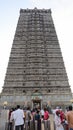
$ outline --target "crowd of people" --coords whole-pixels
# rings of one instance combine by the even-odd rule
[[[34,121],[33,122],[33,126],[36,119],[37,120],[37,124],[38,130],[41,130],[41,120],[49,120],[50,114],[50,113],[46,107],[44,109],[36,108],[32,110],[30,110],[30,107],[27,107],[27,109],[21,109],[19,104],[18,106],[17,104],[17,107],[15,109],[13,108],[10,109],[8,115],[9,126],[8,124],[9,128],[9,130],[24,130],[26,120],[27,122],[28,120],[28,127],[30,127],[30,120]],[[53,110],[52,111],[53,116],[55,124],[55,129],[58,130],[73,130],[73,113],[72,106],[69,106],[69,108],[65,113],[61,108],[57,108]]]
[[[73,114],[72,105],[71,105],[65,110],[67,111],[63,111],[62,109],[57,108],[54,113],[55,116],[54,117],[55,124],[56,130],[73,130]]]
[[[17,104],[17,106],[14,110],[14,108],[11,108],[9,111],[8,117],[9,125],[9,130],[20,130],[18,129],[24,130],[25,122],[27,119],[28,123],[28,127],[30,127],[30,120],[33,120],[33,126],[36,119],[37,121],[37,125],[39,130],[41,130],[41,120],[48,120],[49,116],[49,113],[46,107],[45,108],[40,110],[39,108],[36,108],[32,110],[30,110],[30,107],[27,107],[26,111],[25,109],[21,109],[19,104],[18,106]]]

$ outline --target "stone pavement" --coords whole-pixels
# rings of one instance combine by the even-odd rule
[[[0,111],[1,115],[0,113],[0,130],[5,130],[5,122],[9,121],[8,120],[7,118],[8,112],[8,110],[3,110],[5,109],[1,110]]]

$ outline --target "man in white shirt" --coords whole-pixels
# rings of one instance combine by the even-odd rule
[[[25,119],[24,114],[24,112],[21,108],[20,110],[20,105],[17,105],[17,108],[14,112],[13,117],[15,125],[15,130],[23,130],[24,128],[24,117]]]

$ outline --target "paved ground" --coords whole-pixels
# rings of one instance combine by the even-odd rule
[[[0,110],[0,130],[5,130],[5,123],[7,122],[7,118],[8,110]]]

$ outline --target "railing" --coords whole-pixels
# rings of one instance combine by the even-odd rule
[[[34,123],[31,119],[29,127],[28,125],[28,121],[25,122],[25,130],[50,130],[50,120],[40,121],[41,120],[37,121],[35,119]]]
[[[38,120],[40,121],[34,120],[36,121],[30,120],[30,122],[28,122],[27,120],[25,121],[24,130],[55,130],[55,126],[53,121],[52,123],[50,120]],[[5,130],[10,130],[8,126],[8,123],[6,123],[5,126]],[[12,128],[12,130],[13,130],[13,129]]]

